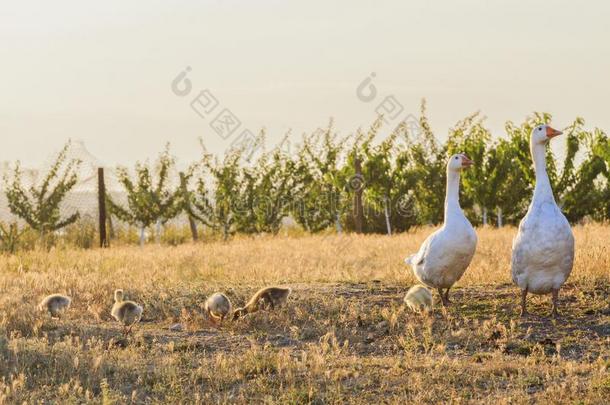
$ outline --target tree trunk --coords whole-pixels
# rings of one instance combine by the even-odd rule
[[[155,237],[155,242],[158,244],[160,244],[161,240],[161,236],[162,226],[161,221],[159,218],[156,222]]]
[[[501,228],[503,225],[502,210],[499,206],[497,209],[497,224],[498,228]]]
[[[142,226],[140,228],[140,233],[139,244],[141,247],[144,246],[145,240],[145,228],[146,227]]]
[[[190,228],[193,240],[195,242],[199,240],[198,230],[197,229],[197,225],[194,219],[189,215],[188,217],[189,223]]]
[[[486,226],[488,222],[487,215],[488,215],[487,208],[483,206],[482,215],[483,226]]]
[[[186,212],[188,219],[193,241],[198,241],[199,237],[198,236],[197,226],[195,221],[193,217],[189,215],[190,209],[190,201],[188,191],[188,187],[185,172],[179,172],[180,179],[180,183],[182,192],[186,207]]]
[[[113,240],[116,238],[115,228],[114,227],[114,223],[112,219],[112,214],[110,213],[107,218],[109,231],[109,237],[112,241]]]
[[[385,195],[384,202],[384,211],[386,223],[387,233],[389,235],[393,234],[392,233],[390,220],[389,205],[389,198]]]
[[[48,250],[47,241],[47,234],[45,230],[43,228],[40,232],[40,236],[39,243],[42,250]]]
[[[362,188],[359,181],[354,190],[354,219],[355,229],[356,233],[363,233],[364,218],[363,205],[362,199],[363,191],[363,186]],[[356,154],[354,161],[355,176],[358,180],[362,179],[362,171],[360,158]]]
[[[106,192],[105,183],[104,168],[98,168],[98,206],[100,243],[100,247],[103,248],[109,247],[107,232],[107,223]]]
[[[342,226],[341,226],[339,213],[337,211],[336,216],[336,220],[335,222],[337,234],[342,234]]]

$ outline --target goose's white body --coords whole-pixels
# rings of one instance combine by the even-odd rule
[[[529,143],[536,173],[536,184],[533,198],[527,213],[520,223],[518,232],[513,241],[513,245],[511,267],[513,280],[522,290],[536,294],[547,294],[559,290],[572,271],[574,256],[574,240],[571,228],[567,220],[555,202],[546,169],[545,156],[545,144],[537,141],[533,133]]]
[[[417,279],[422,283],[429,287],[440,289],[452,287],[462,276],[469,265],[475,253],[477,242],[477,236],[471,224],[464,215],[459,203],[459,193],[460,171],[452,169],[448,164],[447,175],[447,186],[444,223],[442,227],[430,235],[423,243],[417,253],[408,257],[405,262],[411,266]]]

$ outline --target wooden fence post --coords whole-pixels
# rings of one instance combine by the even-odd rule
[[[190,228],[193,240],[194,241],[198,241],[199,238],[198,235],[197,225],[193,217],[189,214],[190,208],[191,210],[190,204],[190,200],[188,197],[188,189],[186,177],[184,172],[179,172],[180,180],[180,185],[185,203],[186,207],[186,214],[188,218]]]
[[[355,179],[354,200],[354,221],[355,229],[356,233],[362,233],[364,225],[364,212],[362,199],[363,191],[363,186],[362,182],[363,180],[361,162],[359,157],[356,152],[354,160]]]
[[[104,168],[98,168],[98,197],[99,219],[100,246],[102,248],[110,247],[108,242],[106,226],[107,221],[106,202],[106,194],[104,172]]]

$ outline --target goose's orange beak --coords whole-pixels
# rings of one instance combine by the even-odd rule
[[[546,128],[546,134],[549,139],[562,134],[562,132],[554,129],[552,127],[548,126]]]
[[[462,166],[463,168],[467,168],[473,165],[475,163],[464,154],[462,156]]]

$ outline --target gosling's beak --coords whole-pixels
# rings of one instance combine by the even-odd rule
[[[562,132],[554,129],[552,127],[548,126],[546,128],[546,134],[549,139],[562,134]]]
[[[465,155],[463,155],[462,158],[462,168],[467,168],[473,165],[475,163]]]

